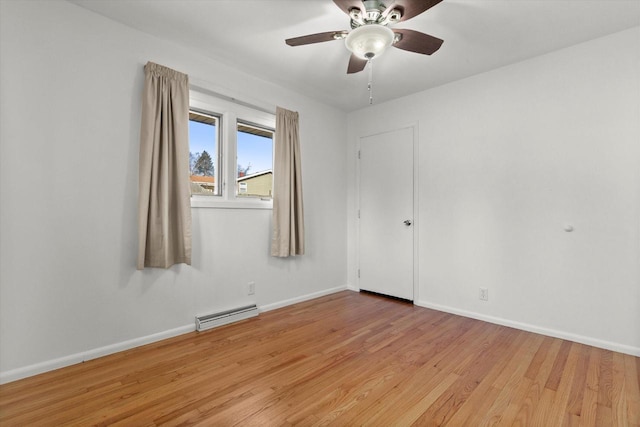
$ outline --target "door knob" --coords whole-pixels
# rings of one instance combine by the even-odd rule
[[[404,221],[404,223],[406,226],[410,226],[412,225],[412,221],[409,219],[408,219]]]

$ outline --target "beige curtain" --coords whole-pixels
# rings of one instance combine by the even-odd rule
[[[285,257],[304,254],[305,246],[301,170],[301,159],[299,137],[298,113],[277,107],[276,112],[276,120],[274,161],[273,234],[271,248],[271,255],[277,257]]]
[[[187,75],[154,63],[148,62],[145,67],[145,84],[143,94],[139,165],[139,240],[137,268],[154,267],[167,268],[174,264],[181,263],[191,264],[191,220],[189,174],[189,153],[188,130],[189,104],[189,87]]]

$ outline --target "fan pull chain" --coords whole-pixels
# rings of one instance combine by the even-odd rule
[[[369,99],[369,104],[372,105],[373,103],[373,63],[372,58],[368,58],[369,72],[369,79],[368,83]]]

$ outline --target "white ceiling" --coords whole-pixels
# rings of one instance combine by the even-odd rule
[[[295,47],[286,46],[284,39],[315,33],[349,29],[349,17],[330,0],[69,0],[74,3],[144,32],[190,47],[212,58],[347,111],[355,110],[368,105],[368,71],[350,75],[346,74],[349,53],[341,40]],[[445,0],[423,14],[392,27],[413,29],[444,39],[444,45],[431,57],[392,48],[374,61],[374,97],[376,103],[413,93],[629,28],[640,24],[640,0]]]

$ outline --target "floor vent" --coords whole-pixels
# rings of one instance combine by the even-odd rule
[[[257,316],[259,313],[257,306],[255,304],[238,308],[217,313],[196,317],[196,330],[201,331],[224,325],[248,318]]]

